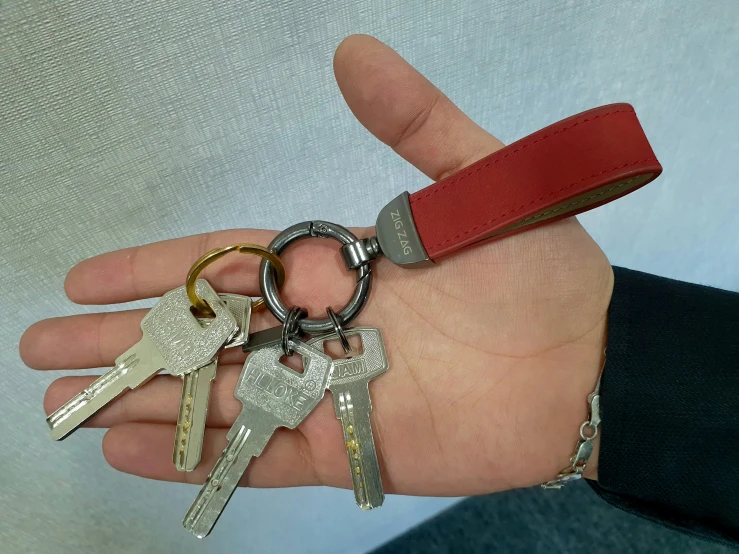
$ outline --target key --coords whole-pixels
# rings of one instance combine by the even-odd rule
[[[278,346],[266,347],[252,353],[247,359],[240,376],[234,395],[243,404],[243,408],[227,435],[229,443],[216,463],[195,500],[183,520],[183,526],[199,538],[203,538],[210,533],[234,492],[251,459],[260,455],[276,429],[283,426],[294,430],[315,407],[324,395],[333,365],[331,358],[296,339],[291,341],[291,347],[302,356],[304,371],[302,375],[279,362],[283,350]]]
[[[219,297],[237,321],[238,326],[238,330],[225,346],[225,348],[230,348],[245,345],[249,339],[249,331],[252,308],[252,297],[229,293],[219,293]]]
[[[379,465],[370,420],[372,408],[368,382],[388,370],[388,361],[381,333],[377,328],[358,327],[344,330],[347,337],[358,335],[362,341],[362,349],[359,354],[333,360],[333,368],[329,388],[333,397],[336,416],[341,422],[348,457],[356,503],[363,511],[381,506],[385,502]],[[338,338],[336,334],[317,337],[310,340],[308,344],[322,350],[325,341]]]
[[[226,349],[245,345],[250,336],[249,333],[250,320],[253,302],[251,297],[230,293],[219,293],[218,296],[237,321],[238,328],[233,337],[230,338],[224,347]],[[200,324],[204,326],[209,325],[213,318],[209,317],[197,317]]]
[[[199,369],[182,375],[183,380],[180,406],[176,428],[173,453],[173,463],[178,471],[192,471],[198,466],[201,459],[212,381],[216,378],[217,358],[209,364]],[[252,301],[250,297],[234,294],[220,293],[219,297],[238,323],[238,329],[225,346],[227,348],[240,346],[248,340]],[[212,322],[214,318],[201,318],[200,323],[206,326]]]
[[[236,332],[236,320],[221,302],[216,293],[205,280],[198,280],[196,285],[198,294],[207,301],[217,315],[208,326],[202,326],[191,312],[191,305],[183,286],[165,294],[141,321],[142,339],[118,358],[114,367],[46,418],[54,441],[63,439],[101,409],[127,390],[135,388],[145,383],[163,369],[174,375],[180,375],[207,365],[230,337]]]

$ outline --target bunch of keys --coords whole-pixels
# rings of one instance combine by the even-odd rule
[[[580,213],[632,192],[656,178],[662,171],[631,106],[622,103],[597,108],[560,121],[496,152],[414,194],[402,193],[381,210],[376,223],[376,236],[361,239],[342,226],[323,221],[308,221],[292,226],[276,236],[267,248],[250,245],[236,245],[208,253],[192,267],[185,286],[167,293],[142,321],[142,340],[116,360],[116,366],[47,418],[53,438],[60,440],[124,391],[141,385],[163,369],[184,380],[172,459],[180,471],[192,471],[200,461],[211,383],[215,377],[219,351],[240,345],[248,354],[234,393],[244,408],[227,435],[229,442],[182,522],[197,537],[206,537],[218,520],[252,458],[259,456],[278,427],[296,428],[320,402],[327,388],[332,394],[336,416],[341,422],[356,503],[364,510],[380,506],[385,500],[370,420],[371,404],[369,382],[388,370],[388,359],[380,330],[370,327],[345,328],[365,306],[371,288],[372,262],[382,256],[405,268],[429,267],[442,258],[469,247]],[[278,292],[286,274],[278,256],[294,241],[313,237],[339,240],[346,268],[357,271],[357,287],[347,304],[336,313],[329,308],[325,319],[308,319],[306,311],[285,305]],[[233,250],[261,255],[259,280],[263,303],[280,322],[280,326],[249,334],[250,313],[258,306],[247,297],[216,293],[205,280],[197,280],[198,272],[207,264]],[[335,360],[325,353],[326,341],[339,340],[347,356]],[[304,370],[301,374],[280,362],[282,355],[299,354]],[[353,350],[348,339],[359,336],[361,348]]]
[[[210,532],[234,491],[250,460],[260,454],[277,427],[295,428],[306,418],[323,397],[327,388],[332,391],[337,417],[341,420],[357,505],[364,509],[378,507],[385,501],[369,416],[371,409],[368,382],[388,369],[388,362],[380,330],[373,328],[356,328],[345,331],[331,309],[327,311],[334,326],[333,333],[316,335],[306,342],[299,340],[298,326],[306,314],[302,309],[292,309],[286,324],[266,331],[268,335],[276,329],[280,332],[279,344],[259,344],[251,349],[249,327],[253,306],[251,297],[227,293],[217,294],[206,280],[196,278],[205,266],[233,250],[260,254],[274,266],[277,282],[284,282],[284,269],[277,255],[266,249],[251,245],[235,245],[209,252],[195,263],[189,273],[186,285],[166,293],[141,321],[142,339],[117,359],[116,366],[46,418],[53,438],[60,441],[127,390],[143,385],[162,370],[182,378],[182,391],[174,442],[173,461],[178,471],[193,471],[200,463],[211,387],[216,375],[218,353],[224,349],[240,346],[249,354],[234,393],[244,407],[228,435],[229,444],[213,469],[183,523],[195,536],[204,537]],[[340,340],[347,356],[334,360],[324,352],[324,344],[331,340]],[[300,354],[304,370],[300,373],[280,363],[281,355]],[[351,351],[347,337],[361,337],[360,349]]]
[[[222,350],[243,345],[248,339],[252,302],[251,297],[234,294],[217,294],[206,280],[196,278],[205,266],[233,250],[261,255],[275,264],[278,281],[284,282],[284,268],[278,257],[262,247],[254,245],[235,245],[209,252],[195,263],[188,276],[186,284],[165,294],[141,321],[142,339],[116,359],[114,367],[47,417],[53,440],[61,440],[126,391],[143,385],[163,370],[182,379],[182,393],[174,441],[173,461],[179,471],[192,471],[198,466],[201,457],[211,386],[216,374],[218,353]],[[193,310],[200,313],[198,318]]]
[[[280,344],[262,345],[248,356],[237,383],[235,396],[243,405],[242,411],[226,436],[229,442],[182,522],[185,528],[201,539],[210,533],[229,501],[252,458],[259,456],[278,427],[296,428],[322,400],[326,388],[332,391],[337,418],[341,420],[356,502],[363,510],[381,506],[384,500],[380,471],[370,421],[371,403],[368,382],[388,369],[388,361],[380,331],[375,328],[338,329],[335,334],[313,337],[306,343],[286,332],[287,327],[282,326],[283,340]],[[344,341],[355,335],[362,339],[361,349],[335,361],[324,352],[324,342],[336,339]],[[300,354],[304,370],[301,374],[279,362],[282,354]]]

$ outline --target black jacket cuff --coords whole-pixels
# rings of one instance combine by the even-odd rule
[[[615,506],[692,534],[724,542],[739,542],[739,294],[614,267],[615,285],[609,312],[607,358],[601,384],[601,422],[598,482],[590,484],[602,498]]]

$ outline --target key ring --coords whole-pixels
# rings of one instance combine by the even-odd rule
[[[276,236],[274,240],[269,244],[268,248],[277,255],[281,254],[287,247],[296,241],[311,237],[326,238],[332,238],[345,245],[354,243],[359,239],[347,229],[337,224],[321,221],[307,221],[290,227]],[[285,322],[288,312],[288,308],[280,298],[271,261],[265,257],[260,266],[260,287],[266,306],[279,321]],[[371,282],[371,271],[368,263],[356,268],[358,277],[357,284],[353,295],[347,304],[337,315],[345,325],[355,318],[364,306],[369,294]],[[319,320],[306,318],[300,321],[300,330],[310,335],[331,332],[335,329],[330,319],[323,319]]]
[[[345,354],[349,354],[351,352],[352,348],[345,333],[344,329],[338,316],[331,307],[327,307],[326,311],[329,319],[333,325],[334,331],[338,338],[343,349]]]
[[[285,280],[285,271],[284,266],[278,255],[263,246],[252,244],[235,244],[229,246],[212,250],[200,257],[189,270],[186,281],[186,290],[188,298],[194,307],[204,315],[212,316],[213,312],[206,302],[198,296],[195,287],[198,276],[207,266],[229,253],[235,251],[245,254],[250,254],[259,256],[270,263],[272,278],[277,287],[282,286]],[[264,299],[260,298],[253,303],[252,309],[258,309],[264,305]]]
[[[282,328],[281,343],[283,351],[286,356],[290,356],[294,353],[290,341],[299,334],[299,324],[301,320],[306,318],[308,314],[306,310],[296,306],[293,306],[289,311]]]

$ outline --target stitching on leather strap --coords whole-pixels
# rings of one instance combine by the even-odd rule
[[[543,136],[532,142],[527,143],[502,156],[475,169],[464,175],[450,181],[439,187],[432,186],[430,190],[413,199],[413,202],[421,201],[453,185],[461,182],[478,172],[488,168],[497,163],[533,145],[571,129],[579,125],[602,118],[622,113],[631,113],[636,119],[636,115],[632,108],[625,110],[618,110],[595,116],[584,119],[573,124]]]
[[[463,238],[473,233],[479,229],[487,226],[504,217],[522,210],[550,196],[557,194],[575,186],[585,181],[606,173],[650,161],[658,162],[654,156],[649,158],[614,167],[594,174],[576,181],[529,202],[521,205],[473,227],[450,238],[435,244],[426,250],[432,250]]]

